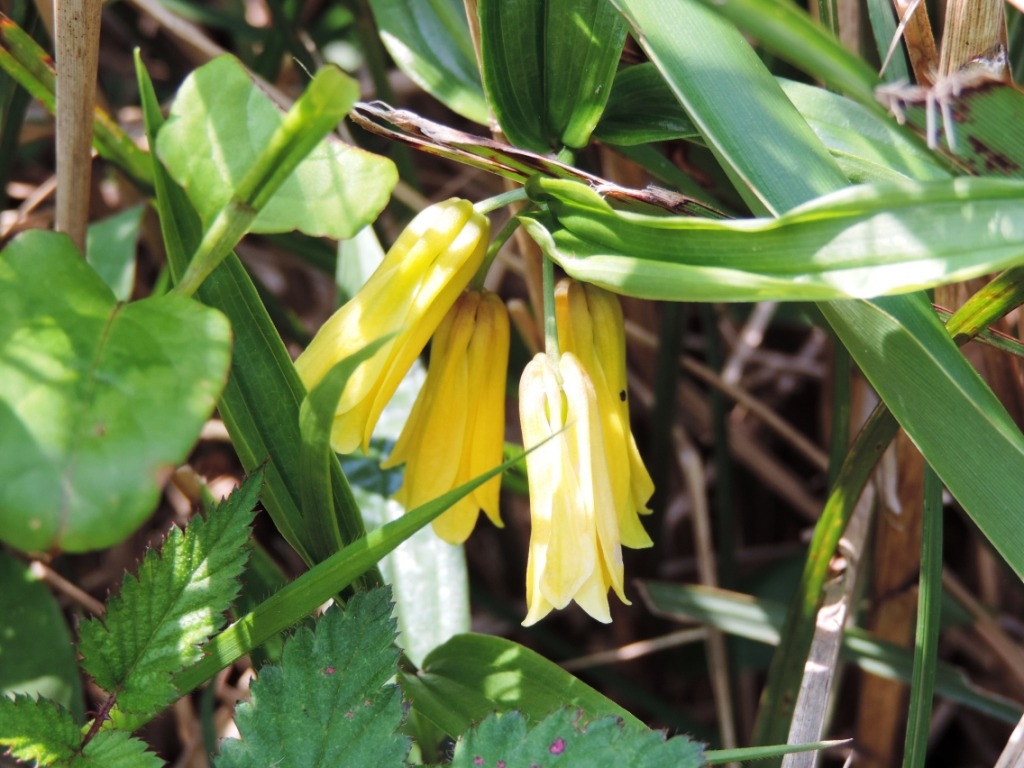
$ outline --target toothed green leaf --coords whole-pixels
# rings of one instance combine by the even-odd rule
[[[566,708],[557,711],[530,727],[522,714],[516,711],[501,715],[492,715],[470,731],[458,744],[451,764],[452,768],[532,766],[543,768],[554,766],[614,765],[618,768],[696,768],[704,764],[703,746],[683,735],[666,740],[664,732],[625,726],[619,718],[607,717],[587,723],[582,721],[579,712]]]
[[[27,696],[17,695],[13,698],[0,697],[0,747],[6,747],[12,756],[23,761],[35,761],[44,766],[71,758],[82,738],[78,726],[68,711],[48,699],[37,700]]]
[[[128,732],[113,730],[100,731],[86,746],[82,755],[67,765],[72,768],[159,768],[166,763],[148,750],[147,743],[130,736]]]
[[[344,609],[333,608],[320,619],[315,630],[300,629],[285,644],[281,666],[264,666],[253,684],[251,702],[239,706],[235,719],[243,740],[226,740],[216,768],[247,768],[258,765],[272,765],[276,768],[329,766],[335,768],[374,766],[402,766],[410,745],[407,738],[396,733],[403,720],[400,689],[386,682],[397,673],[397,650],[393,644],[396,630],[389,590],[381,589],[357,594]]]
[[[104,618],[84,622],[80,628],[80,650],[84,657],[84,666],[100,687],[117,696],[118,711],[123,714],[158,712],[178,697],[170,676],[201,658],[200,644],[224,624],[224,614],[239,591],[238,581],[249,551],[249,526],[262,482],[262,472],[255,474],[206,518],[196,517],[183,532],[176,528],[169,534],[159,555],[151,549],[143,560],[137,576],[127,575],[119,595],[110,600]]]

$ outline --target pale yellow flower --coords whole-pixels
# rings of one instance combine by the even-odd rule
[[[361,290],[329,319],[294,364],[307,389],[313,388],[337,362],[355,353],[369,343],[392,333],[397,334],[370,359],[362,363],[349,379],[338,406],[331,434],[332,447],[339,453],[350,453],[358,447],[366,449],[378,418],[411,365],[483,261],[488,246],[489,220],[475,211],[469,201],[454,198],[428,207],[411,221]]]
[[[576,355],[591,378],[596,392],[608,465],[619,469],[610,476],[623,546],[634,548],[650,547],[653,543],[641,524],[638,514],[650,514],[646,506],[654,492],[654,484],[641,458],[631,430],[629,413],[624,319],[618,298],[612,293],[595,286],[565,279],[556,286],[556,320],[561,349]]]
[[[610,588],[626,603],[618,513],[615,504],[612,475],[626,471],[625,465],[612,467],[607,460],[596,389],[578,357],[567,351],[555,362],[543,352],[526,365],[520,387],[520,410],[524,447],[535,449],[526,456],[532,521],[527,572],[527,614],[523,625],[533,624],[555,608],[563,608],[573,599],[594,618],[605,623],[611,620],[607,595]]]
[[[470,291],[461,295],[434,334],[427,377],[400,436],[384,467],[406,463],[403,484],[394,497],[408,509],[417,507],[494,468],[502,462],[504,436],[505,390],[510,338],[508,313],[502,301],[494,293]],[[454,545],[466,541],[474,527],[481,509],[496,526],[502,527],[499,511],[500,477],[495,477],[455,504],[432,522],[437,536]]]

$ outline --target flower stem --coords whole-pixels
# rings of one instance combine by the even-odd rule
[[[480,213],[487,214],[512,203],[528,200],[525,188],[520,187],[481,201],[474,204],[474,209]]]
[[[544,315],[545,351],[557,372],[557,362],[559,355],[559,349],[555,308],[555,291],[554,262],[545,254],[542,258],[542,280]]]
[[[501,249],[514,233],[520,223],[514,214],[497,234],[491,243],[480,267],[476,273],[470,286],[470,290],[479,291],[483,289],[486,276],[493,262]],[[526,210],[531,206],[528,206],[522,210]]]

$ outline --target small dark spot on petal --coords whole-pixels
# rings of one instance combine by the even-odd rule
[[[549,752],[554,755],[559,755],[564,752],[566,747],[566,743],[564,739],[559,736],[552,744],[549,749]]]
[[[627,394],[625,390],[621,390],[619,393],[619,397],[621,402],[626,402],[627,398]]]

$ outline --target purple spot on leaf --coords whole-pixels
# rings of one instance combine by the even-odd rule
[[[564,739],[559,736],[552,744],[549,749],[549,752],[554,755],[559,755],[564,752],[566,747],[566,743]]]
[[[473,762],[474,766],[483,766],[484,764],[484,759],[480,756],[475,756]]]
[[[329,676],[334,674],[336,670],[333,666],[329,666],[324,669],[324,673]]]

